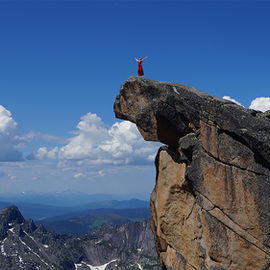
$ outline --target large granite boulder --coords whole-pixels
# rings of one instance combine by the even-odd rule
[[[152,228],[155,237],[157,250],[163,269],[180,269],[243,270],[270,269],[268,259],[270,255],[270,123],[269,112],[263,113],[252,110],[248,110],[234,103],[206,94],[194,88],[174,83],[159,82],[140,77],[131,77],[123,84],[114,104],[114,110],[117,117],[135,123],[145,140],[158,141],[166,144],[158,151],[155,162],[157,171],[156,184],[151,196]]]

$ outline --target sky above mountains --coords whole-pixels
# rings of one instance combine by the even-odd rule
[[[248,108],[253,101],[252,108],[260,110],[269,109],[270,99],[270,54],[269,17],[270,3],[265,1],[80,1],[0,1],[0,88],[1,92],[0,111],[0,192],[20,192],[29,190],[39,192],[69,190],[77,190],[89,193],[120,193],[151,192],[155,179],[154,156],[160,144],[144,141],[133,124],[115,119],[112,107],[121,85],[129,76],[136,75],[137,63],[134,58],[150,56],[143,64],[146,77],[156,80],[177,82],[195,87],[210,94],[233,100]]]

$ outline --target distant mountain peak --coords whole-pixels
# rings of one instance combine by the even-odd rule
[[[5,208],[0,211],[0,223],[2,224],[6,222],[8,224],[12,224],[16,223],[20,224],[24,222],[25,221],[24,218],[17,207],[13,205]]]

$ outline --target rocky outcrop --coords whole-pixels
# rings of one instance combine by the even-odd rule
[[[135,123],[145,140],[159,141],[165,144],[158,152],[155,163],[157,171],[156,184],[151,196],[152,228],[155,237],[157,249],[163,269],[179,269],[244,270],[269,269],[270,243],[270,114],[246,109],[231,102],[206,94],[194,88],[178,84],[153,81],[145,78],[131,77],[123,84],[114,104],[114,110],[117,117]]]

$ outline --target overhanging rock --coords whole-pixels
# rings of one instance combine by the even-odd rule
[[[160,82],[140,77],[130,77],[121,87],[120,93],[117,97],[114,106],[116,117],[130,121],[136,124],[145,140],[159,141],[165,144],[159,151],[156,158],[157,175],[156,184],[151,196],[152,226],[156,241],[156,245],[163,269],[210,269],[214,270],[231,269],[240,270],[253,269],[268,269],[270,252],[270,123],[269,112],[264,113],[246,109],[229,101],[218,98],[181,84]]]

